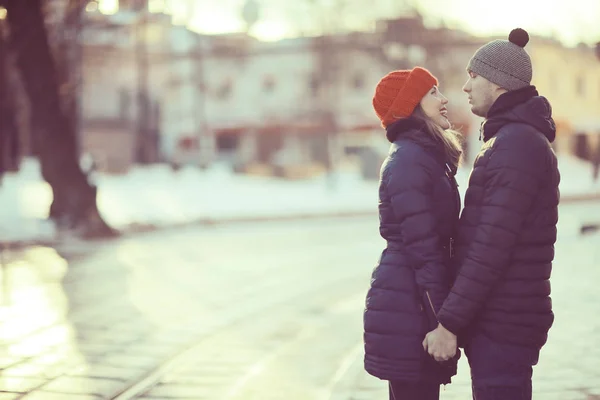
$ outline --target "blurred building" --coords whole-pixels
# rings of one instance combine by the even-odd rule
[[[596,58],[593,47],[582,45],[576,48],[566,48],[559,42],[554,40],[534,37],[528,47],[534,67],[533,83],[543,95],[547,97],[553,106],[553,113],[558,129],[556,148],[557,152],[566,152],[575,154],[583,158],[591,158],[583,154],[587,152],[594,153],[600,146],[600,61]]]
[[[204,56],[206,89],[206,122],[215,135],[219,151],[230,151],[234,160],[243,164],[259,163],[262,167],[284,163],[302,165],[315,164],[330,168],[332,163],[338,166],[365,152],[376,152],[383,157],[387,152],[388,143],[370,104],[374,88],[383,75],[392,70],[424,65],[440,78],[442,89],[451,102],[449,107],[452,120],[469,138],[478,138],[479,123],[466,107],[465,96],[461,89],[466,79],[465,67],[471,55],[485,40],[473,37],[465,33],[444,28],[428,29],[419,15],[379,22],[375,32],[358,32],[320,37],[287,39],[274,43],[260,43],[244,35],[227,35],[215,38],[212,51]]]
[[[391,66],[383,64],[379,44],[367,35],[356,34],[330,38],[302,38],[264,44],[243,34],[201,36],[173,23],[167,15],[151,14],[142,22],[139,12],[123,10],[114,15],[88,14],[83,37],[83,112],[82,135],[83,150],[91,154],[99,166],[111,164],[118,171],[135,161],[135,147],[141,115],[140,105],[146,100],[156,112],[146,116],[150,130],[158,133],[157,150],[162,160],[175,163],[207,164],[217,159],[227,160],[238,168],[260,170],[283,168],[290,174],[300,174],[310,166],[317,171],[342,158],[342,149],[364,146],[377,129],[377,140],[384,138],[371,110],[372,87]],[[139,40],[144,40],[143,56],[140,62]]]
[[[136,160],[138,141],[143,141],[152,162],[162,160],[169,149],[171,137],[176,134],[181,137],[197,135],[199,123],[198,103],[200,97],[200,88],[197,81],[197,60],[195,55],[204,43],[203,37],[179,25],[173,25],[170,16],[124,10],[112,15],[103,15],[99,13],[88,13],[83,34],[83,72],[82,107],[83,111],[82,136],[83,150],[92,154],[97,163],[114,165],[116,169],[123,169]]]
[[[388,71],[422,65],[430,69],[440,80],[442,92],[449,98],[450,118],[466,137],[470,156],[477,150],[480,119],[470,113],[462,87],[467,78],[465,68],[474,51],[492,38],[477,38],[459,30],[426,27],[421,16],[415,15],[379,22],[375,31],[290,39],[274,42],[260,42],[245,34],[201,35],[173,23],[169,15],[141,13],[132,6],[110,16],[88,12],[83,39],[83,149],[92,154],[98,164],[110,164],[122,170],[136,160],[136,143],[141,139],[152,145],[154,159],[179,164],[207,165],[217,160],[227,161],[238,170],[298,177],[354,162],[367,151],[383,158],[388,148],[382,129],[372,110],[371,99],[378,80]],[[528,48],[534,63],[534,84],[552,102],[559,127],[558,151],[574,152],[573,135],[578,132],[597,132],[600,103],[600,68],[592,50],[587,48],[569,49],[552,40],[533,38]]]
[[[247,37],[225,36],[216,38],[211,52],[204,57],[207,126],[216,137],[217,148],[221,154],[229,153],[232,161],[244,168],[272,168],[294,171],[310,166],[315,171],[326,168],[343,161],[344,151],[367,145],[377,130],[379,139],[383,137],[371,109],[372,89],[388,68],[381,61],[381,53],[376,44],[357,34],[337,37],[289,39],[274,43],[261,43]]]

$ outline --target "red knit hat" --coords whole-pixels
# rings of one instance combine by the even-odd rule
[[[411,70],[400,70],[391,72],[381,79],[376,88],[372,103],[376,113],[380,120],[384,128],[400,118],[409,117],[421,100],[433,86],[438,84],[437,79],[426,69],[420,67],[416,67]]]

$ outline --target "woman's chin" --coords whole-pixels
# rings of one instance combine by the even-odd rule
[[[438,121],[438,125],[444,129],[450,129],[451,125],[451,124],[447,118],[441,116]]]

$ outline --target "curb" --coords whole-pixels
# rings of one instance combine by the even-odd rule
[[[132,224],[119,231],[119,235],[111,238],[85,239],[77,238],[76,240],[89,244],[98,243],[98,244],[111,242],[137,235],[163,231],[167,232],[172,230],[195,227],[210,227],[239,224],[278,222],[290,221],[339,219],[365,217],[371,216],[375,218],[377,215],[376,209],[372,211],[360,211],[328,213],[304,213],[285,215],[250,217],[237,217],[213,219],[211,218],[202,218],[188,222],[165,225],[143,224]],[[59,237],[52,239],[41,239],[6,241],[0,240],[0,250],[20,250],[31,247],[40,246],[55,247],[67,242],[74,238],[62,239]]]
[[[303,213],[284,215],[267,216],[218,218],[200,218],[196,220],[188,222],[165,225],[143,224],[133,224],[119,231],[120,235],[113,238],[87,239],[78,239],[85,243],[101,243],[110,242],[134,235],[193,227],[204,227],[238,224],[278,222],[290,221],[339,219],[365,217],[377,217],[377,209],[370,211],[364,211],[366,210],[328,213]],[[4,241],[0,239],[0,249],[18,250],[30,247],[39,246],[55,247],[69,240],[67,239],[56,238],[54,239],[49,239],[14,241]],[[600,201],[600,192],[594,192],[561,196],[560,204],[572,204],[592,201],[596,200]]]
[[[567,195],[561,195],[560,204],[569,204],[579,202],[591,201],[596,200],[600,200],[600,192],[594,192],[592,193],[587,193]]]

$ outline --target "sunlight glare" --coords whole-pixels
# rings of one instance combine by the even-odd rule
[[[101,13],[111,15],[109,14],[114,14],[118,11],[119,7],[119,3],[118,0],[100,0],[98,8]]]

